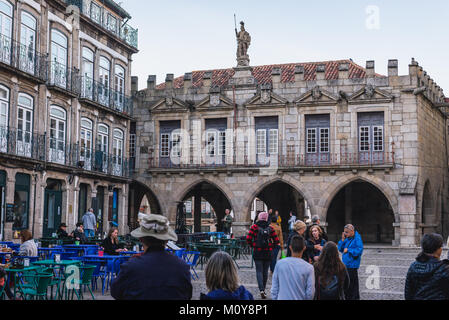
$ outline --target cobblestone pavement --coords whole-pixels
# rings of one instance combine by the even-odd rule
[[[374,246],[366,245],[362,259],[362,263],[359,272],[359,281],[361,297],[362,300],[404,300],[404,293],[405,279],[410,264],[414,261],[420,250],[416,248],[412,249],[405,249],[393,248],[390,246]],[[240,267],[239,272],[240,283],[246,287],[253,295],[256,300],[260,300],[259,290],[257,284],[255,266],[251,267],[251,262],[248,258],[244,260],[236,260]],[[193,295],[192,300],[199,300],[200,293],[207,293],[207,289],[205,283],[204,270],[200,265],[195,268],[200,279],[192,281],[193,287]],[[101,290],[94,293],[97,300],[112,300],[113,298],[107,293],[101,296]],[[270,294],[271,286],[271,273],[269,277],[266,290],[269,299],[271,298]],[[447,250],[443,251],[442,259],[447,257]]]

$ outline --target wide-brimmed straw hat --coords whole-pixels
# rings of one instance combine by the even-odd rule
[[[169,221],[165,216],[153,214],[139,214],[138,217],[139,219],[140,227],[131,232],[131,236],[138,238],[149,237],[153,237],[160,240],[172,241],[176,241],[179,239],[173,229],[169,227]]]

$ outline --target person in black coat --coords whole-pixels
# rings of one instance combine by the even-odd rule
[[[449,260],[440,260],[443,248],[443,238],[438,234],[424,234],[421,244],[422,251],[411,265],[407,274],[405,286],[405,300],[449,300]]]
[[[66,239],[70,237],[66,230],[67,229],[67,225],[65,223],[61,223],[56,233],[57,233],[58,239]]]
[[[76,224],[77,228],[73,231],[73,237],[75,240],[76,241],[80,241],[81,244],[84,244],[88,242],[88,238],[86,236],[84,232],[84,228],[82,223],[80,222]]]
[[[118,230],[116,227],[112,227],[109,231],[107,236],[103,241],[101,245],[102,248],[103,247],[105,255],[118,255],[121,253],[119,252],[127,251],[126,247],[124,249],[120,246],[118,238]]]
[[[322,230],[322,238],[327,242],[329,241],[327,233],[324,230],[321,226],[321,222],[319,216],[316,215],[312,217],[312,222],[307,228],[305,234],[305,239],[308,240],[310,239],[310,230],[313,226],[318,225]]]
[[[177,236],[173,230],[169,227],[169,223],[166,217],[159,215],[150,214],[145,216],[140,223],[141,227],[133,231],[131,235],[141,241],[145,251],[143,255],[129,259],[129,261],[121,265],[119,275],[112,281],[111,288],[111,295],[114,299],[121,300],[190,300],[192,297],[192,289],[190,267],[186,262],[175,255],[166,251],[165,247],[168,241],[177,241]]]

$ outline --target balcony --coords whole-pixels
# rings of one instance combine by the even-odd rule
[[[68,67],[55,61],[51,61],[48,66],[50,66],[49,71],[48,85],[61,89],[71,94],[76,97],[80,95],[81,88],[81,84],[79,72],[77,69]]]
[[[138,30],[133,28],[126,23],[124,23],[120,20],[107,14],[108,11],[104,7],[99,5],[99,3],[88,0],[64,0],[69,5],[74,5],[79,8],[81,13],[87,17],[93,22],[126,43],[130,46],[136,49],[138,48]],[[108,1],[118,10],[124,12],[124,11],[119,5],[112,1]]]
[[[15,41],[8,37],[0,33],[0,62],[31,76],[39,79],[44,82],[47,80],[47,55],[43,55],[32,48]]]
[[[80,99],[84,99],[98,104],[102,106],[125,115],[131,116],[133,109],[133,102],[131,97],[127,96],[120,92],[114,90],[108,86],[100,82],[95,81],[87,77],[81,77],[81,90]]]
[[[304,153],[299,152],[299,148],[293,146],[283,147],[287,144],[280,144],[279,153],[268,155],[257,155],[239,154],[235,153],[231,159],[224,155],[216,156],[205,156],[203,150],[203,155],[194,159],[192,156],[182,157],[154,157],[149,159],[149,170],[168,169],[209,169],[211,170],[241,168],[242,169],[281,169],[285,171],[306,169],[348,169],[386,167],[391,167],[395,165],[394,152],[376,151],[358,151],[358,146],[352,147],[345,146],[340,148],[340,152],[332,153]]]
[[[50,163],[67,167],[72,171],[77,168],[89,172],[124,178],[130,177],[129,162],[127,158],[111,154],[108,154],[98,150],[89,150],[81,148],[78,144],[69,144],[62,140],[50,136],[28,132],[19,129],[0,127],[0,155],[7,155],[15,157],[19,157],[23,160],[34,160],[36,161]]]

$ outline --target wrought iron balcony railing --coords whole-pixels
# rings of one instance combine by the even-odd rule
[[[23,44],[13,40],[10,37],[0,34],[0,63],[3,63],[33,76],[43,81],[47,81],[47,55],[42,54],[37,51],[30,45]]]
[[[127,115],[132,115],[133,105],[132,98],[120,92],[114,90],[108,86],[100,82],[95,81],[88,77],[84,76],[85,77],[81,77],[81,93],[80,98],[89,100],[99,104],[110,109]]]
[[[48,85],[57,87],[72,93],[77,96],[79,96],[81,89],[81,78],[78,70],[59,63],[55,61],[48,62],[50,67],[49,70],[49,74]]]
[[[330,153],[304,153],[299,152],[299,147],[296,152],[294,148],[284,148],[280,145],[278,154],[256,154],[256,152],[250,156],[246,154],[237,155],[235,152],[230,158],[225,155],[218,155],[216,156],[206,155],[204,150],[198,156],[192,155],[186,157],[182,156],[156,157],[149,157],[149,169],[195,169],[202,168],[207,169],[240,167],[249,168],[295,168],[308,167],[312,168],[333,167],[349,167],[393,165],[395,160],[394,158],[395,152],[377,151],[372,151],[373,145],[369,146],[371,150],[363,151],[359,151],[357,145],[355,148],[341,147],[340,152]]]
[[[106,9],[97,2],[89,0],[64,0],[69,5],[74,5],[78,7],[83,15],[87,16],[90,20],[99,25],[106,30],[122,40],[129,45],[137,49],[138,47],[138,30],[130,26],[119,19],[110,15]]]
[[[14,128],[0,127],[0,154],[6,154],[39,161],[52,163],[74,168],[83,169],[87,171],[97,172],[112,176],[122,177],[126,178],[130,176],[129,165],[129,160],[121,156],[107,153],[100,150],[87,149],[79,146],[79,144],[69,144],[65,141],[45,134],[38,134]]]

